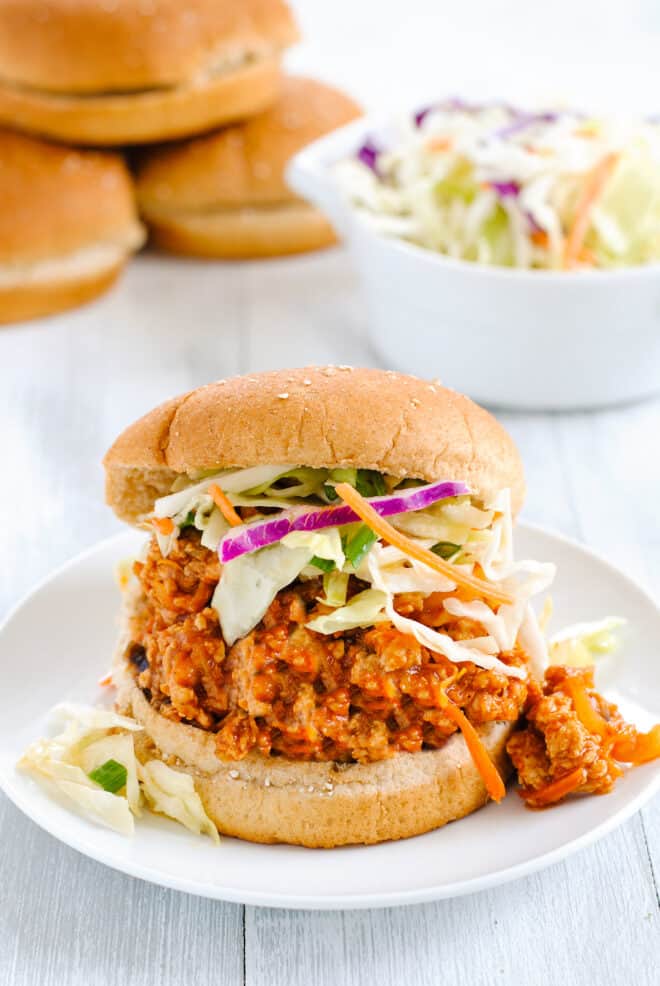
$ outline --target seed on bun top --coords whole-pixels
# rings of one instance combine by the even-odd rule
[[[393,476],[434,480],[442,478],[465,481],[477,497],[488,499],[503,487],[511,490],[513,513],[520,509],[526,492],[522,464],[513,440],[492,415],[466,397],[438,384],[392,371],[330,366],[266,372],[218,381],[165,402],[124,430],[105,456],[107,500],[120,518],[132,523],[152,508],[155,499],[169,491],[176,476],[203,470],[280,463],[321,468],[354,467],[377,470]]]

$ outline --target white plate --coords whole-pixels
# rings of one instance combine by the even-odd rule
[[[97,702],[102,697],[95,682],[107,670],[113,646],[119,598],[112,574],[116,561],[133,553],[141,537],[129,532],[95,547],[60,569],[16,608],[0,632],[0,689],[3,711],[0,721],[0,786],[22,811],[55,837],[83,853],[114,868],[161,885],[214,898],[259,905],[310,908],[374,907],[435,900],[487,888],[538,870],[593,842],[632,815],[660,786],[660,767],[651,764],[631,771],[607,797],[583,798],[539,814],[528,811],[512,791],[501,805],[492,804],[468,818],[426,836],[378,846],[320,850],[283,846],[260,846],[224,837],[219,847],[166,820],[150,815],[137,823],[135,837],[130,841],[82,819],[49,798],[35,782],[13,768],[26,744],[44,732],[46,711],[62,699]],[[619,613],[629,620],[621,653],[601,666],[599,685],[642,727],[660,719],[660,663],[657,659],[657,641],[660,637],[660,612],[652,600],[631,580],[582,547],[539,529],[521,524],[517,537],[517,556],[558,562],[554,625]]]

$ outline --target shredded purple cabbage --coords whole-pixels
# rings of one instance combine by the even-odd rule
[[[540,123],[544,122],[549,123],[556,121],[559,115],[558,113],[549,111],[540,113],[527,113],[515,112],[516,119],[511,123],[496,131],[493,136],[500,139],[505,139],[522,131],[536,123]]]
[[[517,197],[520,192],[520,186],[514,181],[501,182],[497,181],[492,181],[488,184],[497,194],[501,198]]]
[[[436,103],[423,107],[413,114],[413,119],[416,127],[421,127],[424,121],[429,114],[435,110],[472,113],[486,108],[486,104],[472,104],[458,97],[451,97]]]
[[[348,505],[342,505],[304,511],[288,511],[276,517],[229,531],[219,543],[218,554],[222,564],[263,547],[276,543],[293,531],[315,531],[356,522],[360,519]],[[397,492],[389,496],[369,498],[369,502],[380,516],[386,517],[425,508],[440,500],[470,493],[469,489],[463,482],[438,482]]]
[[[425,119],[434,108],[433,106],[427,106],[415,112],[413,117],[414,121],[416,127],[421,127]]]
[[[532,214],[529,210],[525,210],[524,214],[528,222],[530,229],[534,232],[545,232],[542,226],[537,222]]]
[[[356,157],[366,166],[376,174],[378,174],[378,158],[382,151],[371,138],[367,138],[365,142],[356,153]]]

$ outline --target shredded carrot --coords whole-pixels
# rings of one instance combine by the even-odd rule
[[[579,720],[589,733],[605,738],[610,732],[609,724],[596,710],[593,706],[583,682],[575,678],[567,678],[563,687],[570,697]]]
[[[153,517],[151,521],[152,524],[160,534],[167,536],[173,532],[175,526],[171,518],[167,517],[163,518]]]
[[[573,132],[575,136],[579,136],[591,139],[596,137],[598,133],[598,126],[592,123],[590,124],[585,124],[575,129]]]
[[[542,247],[547,247],[549,244],[549,237],[546,231],[541,229],[538,229],[533,231],[530,238],[535,245]]]
[[[599,712],[594,708],[584,684],[576,678],[568,678],[563,687],[570,697],[580,722],[593,735],[598,735],[604,740],[608,739],[607,749],[615,760],[636,765],[660,758],[660,724],[655,725],[648,733],[639,733],[635,731],[633,735],[616,736],[616,733]]]
[[[527,791],[524,789],[519,792],[521,796],[530,806],[540,808],[559,801],[581,786],[586,781],[586,770],[582,767],[578,767],[541,788]]]
[[[336,484],[335,491],[347,505],[349,505],[371,530],[388,543],[395,546],[410,557],[414,558],[448,578],[455,583],[473,591],[493,601],[509,604],[513,602],[511,595],[487,582],[460,571],[453,565],[427,549],[417,544],[405,535],[395,529],[383,518],[375,510],[353,487],[345,483]]]
[[[426,145],[428,150],[437,151],[445,151],[451,148],[452,143],[449,139],[436,137],[429,140]]]
[[[582,263],[584,263],[590,266],[595,266],[597,262],[596,254],[590,249],[583,245],[580,250],[577,259]]]
[[[616,759],[622,762],[638,765],[660,758],[660,724],[656,724],[648,733],[636,733],[634,739],[622,738],[613,745],[612,754]]]
[[[457,725],[463,736],[471,756],[483,780],[489,796],[496,802],[500,802],[506,795],[506,789],[501,777],[473,725],[458,706],[450,700],[446,693],[446,689],[459,677],[460,673],[450,677],[439,687],[437,696],[440,706],[444,713]]]
[[[240,526],[243,522],[226,495],[217,484],[211,484],[208,489],[208,492],[228,523],[232,526]]]
[[[611,153],[598,163],[588,177],[583,191],[578,201],[572,226],[567,236],[564,250],[563,265],[565,269],[573,266],[577,260],[590,224],[592,211],[607,182],[611,176],[619,160],[620,155],[616,153]]]
[[[110,672],[98,681],[98,687],[109,687],[112,683],[112,673]]]

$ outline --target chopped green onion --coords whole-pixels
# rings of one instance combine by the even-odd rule
[[[339,499],[338,495],[335,490],[334,486],[325,484],[323,487],[323,491],[327,500],[333,502]]]
[[[387,491],[383,476],[378,472],[374,470],[368,470],[358,469],[355,487],[360,494],[367,497],[385,495]]]
[[[324,559],[317,556],[313,556],[310,561],[310,564],[318,568],[324,572],[331,572],[335,567],[335,562],[330,559]]]
[[[367,525],[363,524],[351,538],[347,542],[344,549],[346,557],[352,565],[354,569],[358,568],[364,558],[367,554],[378,537]]]
[[[110,759],[87,775],[109,793],[115,794],[125,786],[127,781],[127,768],[113,759]]]
[[[461,546],[450,542],[439,542],[431,547],[432,552],[445,560],[449,560],[457,554],[461,550]]]
[[[344,482],[348,483],[354,487],[356,483],[358,470],[348,467],[350,468],[337,468],[330,470],[329,477],[334,483]]]
[[[187,515],[185,519],[179,524],[180,529],[183,529],[194,524],[195,511],[191,511]]]
[[[378,472],[374,472],[372,480],[376,496],[383,496],[387,494],[387,487],[383,476]]]

